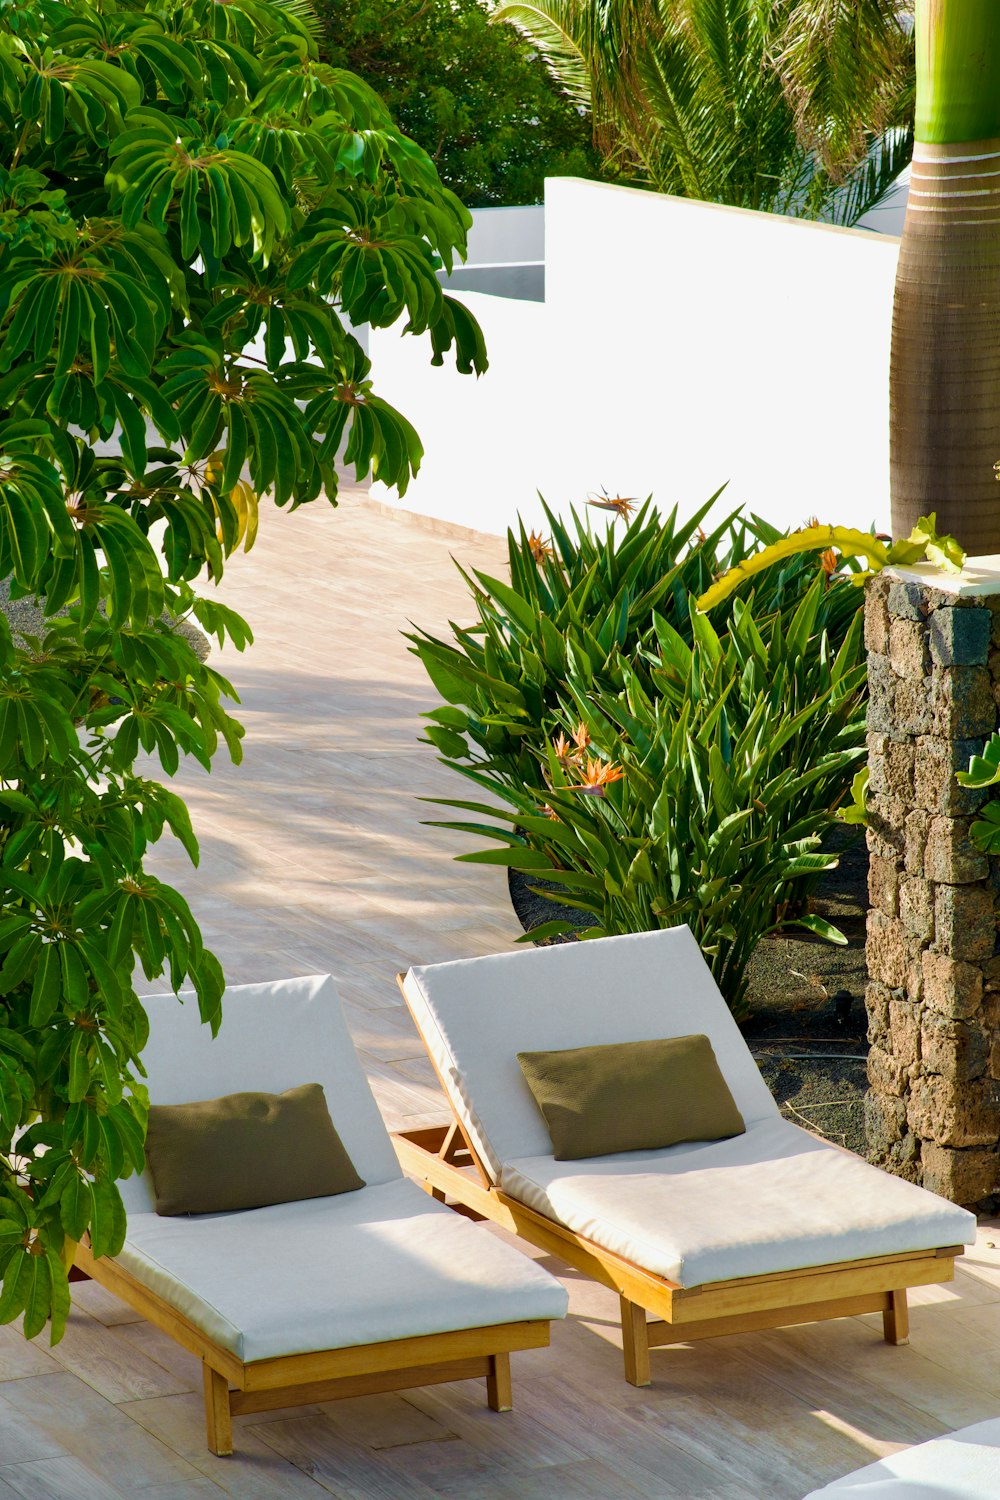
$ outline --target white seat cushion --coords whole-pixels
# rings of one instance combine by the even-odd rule
[[[117,1263],[217,1343],[245,1362],[524,1320],[564,1317],[568,1298],[561,1284],[518,1251],[431,1199],[411,1181],[399,1180],[342,1195],[223,1215],[165,1218],[149,1212],[129,1216],[128,1237]]]
[[[551,1154],[512,1162],[503,1169],[499,1185],[511,1196],[631,1262],[686,1287],[735,1278],[974,1241],[975,1216],[941,1198],[883,1172],[778,1117],[753,1123],[744,1135],[725,1140],[569,1162],[557,1162]]]
[[[1000,1492],[1000,1420],[992,1419],[909,1449],[861,1469],[811,1493],[805,1500],[996,1500]]]
[[[737,1105],[747,1123],[779,1115],[775,1103],[688,927],[681,927],[410,969],[403,990],[456,1112],[481,1159],[497,1180],[504,1164],[552,1151],[544,1120],[517,1064],[516,1053],[703,1033],[708,1036]]]

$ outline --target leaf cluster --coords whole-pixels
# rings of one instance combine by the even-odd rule
[[[221,579],[227,558],[254,541],[261,495],[291,507],[336,494],[338,458],[404,488],[420,462],[420,440],[406,419],[374,391],[368,360],[350,328],[366,322],[429,334],[436,363],[452,348],[461,370],[485,369],[483,340],[472,316],[442,293],[436,270],[463,253],[470,216],[364,81],[319,61],[310,10],[296,1],[29,0],[0,7],[0,578],[12,598],[34,597],[44,620],[36,636],[15,638],[0,615],[0,1322],[24,1315],[26,1334],[61,1333],[68,1307],[67,1264],[85,1232],[97,1256],[118,1250],[125,1231],[117,1180],[142,1166],[146,1108],[141,1055],[148,1029],[133,973],[193,988],[203,1020],[217,1028],[224,977],[183,897],[144,868],[149,848],[169,832],[197,863],[198,848],[184,803],[152,773],[172,775],[185,755],[209,768],[220,749],[238,761],[243,730],[227,711],[236,693],[177,627],[185,618],[239,650],[251,641],[247,623],[196,586]]]
[[[968,770],[956,772],[956,780],[965,788],[976,791],[984,791],[1000,784],[1000,733],[994,732],[989,738],[980,754],[973,754],[970,758]],[[980,807],[979,815],[972,823],[969,830],[969,838],[974,847],[991,856],[1000,855],[1000,796],[995,794]]]
[[[558,87],[530,41],[509,27],[491,26],[488,8],[477,0],[320,0],[316,8],[324,28],[319,50],[326,61],[352,70],[374,86],[404,130],[431,154],[443,181],[471,207],[541,203],[545,177],[564,175],[592,177],[600,174],[600,159],[591,144],[588,121]]]
[[[666,192],[738,206],[852,224],[877,202],[911,157],[914,92],[913,40],[906,7],[891,0],[594,0],[501,0],[494,15],[516,26],[539,47],[568,96],[591,113],[595,142],[610,169]]]
[[[556,898],[594,917],[588,936],[690,923],[734,1012],[744,1008],[747,966],[757,940],[777,924],[796,923],[837,941],[836,931],[804,910],[808,890],[835,859],[819,849],[864,753],[865,674],[859,592],[793,556],[777,563],[734,597],[716,625],[696,611],[697,593],[714,573],[777,537],[772,527],[731,516],[708,536],[698,531],[704,511],[685,524],[658,515],[647,502],[620,539],[614,529],[598,540],[574,511],[575,537],[550,514],[551,550],[534,537],[510,535],[511,584],[478,573],[469,578],[479,623],[454,628],[454,645],[423,632],[410,638],[445,706],[430,711],[427,735],[449,765],[479,788],[479,799],[445,802],[489,821],[443,824],[497,841],[502,846],[459,857],[534,872],[559,889]],[[567,930],[556,922],[530,934],[543,939]]]

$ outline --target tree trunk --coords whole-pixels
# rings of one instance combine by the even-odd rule
[[[1000,553],[1000,488],[993,468],[1000,458],[1000,6],[996,0],[917,0],[917,119],[911,183],[896,281],[890,377],[890,461],[893,535],[905,537],[919,517],[936,511],[939,531],[953,533],[969,554]]]
[[[955,145],[916,144],[895,289],[890,377],[890,451],[893,536],[906,536],[921,516],[936,510],[940,533],[953,533],[970,554],[1000,553],[1000,490],[993,466],[1000,458],[1000,139]]]

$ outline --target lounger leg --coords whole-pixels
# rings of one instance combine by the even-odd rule
[[[637,1387],[649,1386],[651,1382],[647,1318],[646,1309],[621,1296],[621,1318],[626,1381]]]
[[[209,1451],[218,1456],[228,1456],[233,1454],[232,1425],[228,1380],[205,1363],[203,1369],[207,1441]]]
[[[909,1343],[909,1320],[906,1288],[888,1293],[889,1305],[883,1314],[884,1337],[887,1342],[896,1345],[905,1345]]]
[[[512,1410],[512,1389],[509,1352],[501,1352],[489,1356],[487,1379],[487,1395],[489,1408],[497,1412],[506,1412]]]

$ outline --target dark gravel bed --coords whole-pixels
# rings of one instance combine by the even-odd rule
[[[762,939],[751,963],[749,995],[753,1012],[741,1027],[766,1081],[784,1116],[865,1156],[863,1101],[866,1088],[867,1024],[864,1001],[866,977],[864,951],[868,858],[863,836],[852,830],[837,831],[834,846],[840,849],[840,866],[825,877],[813,902],[814,910],[841,928],[848,940],[847,947],[835,946],[806,934]],[[511,870],[509,883],[514,911],[525,930],[559,917],[592,926],[586,916],[538,896],[529,888],[544,883]]]

